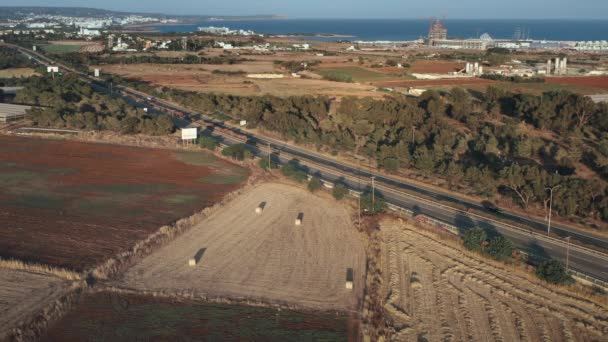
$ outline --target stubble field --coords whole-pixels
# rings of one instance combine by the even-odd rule
[[[451,244],[402,222],[394,220],[384,220],[381,225],[383,241],[382,263],[385,269],[385,308],[396,331],[393,340],[408,341],[424,339],[430,341],[448,340],[463,341],[605,341],[608,334],[608,307],[560,289],[552,288],[526,275],[464,252]]]
[[[61,295],[68,286],[65,281],[55,276],[31,272],[0,267],[0,340],[4,340],[10,329],[20,322],[26,317],[40,310],[43,306],[57,298]]]
[[[45,264],[81,271],[93,266],[126,249],[161,227],[213,204],[247,178],[247,170],[202,152],[185,152],[45,139],[0,136],[0,227],[0,257]]]
[[[365,255],[363,244],[359,239],[346,209],[330,200],[318,197],[305,190],[282,184],[265,183],[242,195],[172,242],[151,255],[129,270],[120,282],[120,286],[143,290],[173,292],[189,291],[201,295],[247,298],[298,305],[316,309],[357,309],[363,290]],[[354,272],[354,290],[345,289],[347,268],[352,268]],[[266,202],[262,214],[255,214],[255,208],[262,202]],[[295,220],[299,213],[303,213],[303,224],[295,227]],[[193,267],[188,265],[189,258],[195,258],[199,263]]]

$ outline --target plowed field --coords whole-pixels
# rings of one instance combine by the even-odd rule
[[[539,281],[529,278],[524,274],[486,262],[480,257],[474,257],[432,235],[420,232],[407,225],[396,221],[387,220],[381,225],[384,243],[382,263],[385,268],[385,305],[396,331],[393,340],[404,341],[426,340],[431,341],[605,341],[608,334],[608,307],[561,290],[549,289]]]
[[[0,228],[0,257],[60,266],[80,271],[96,264],[115,254],[128,248],[163,225],[168,224],[214,203],[226,193],[236,188],[247,176],[246,170],[202,152],[186,152],[42,139],[0,136]]]

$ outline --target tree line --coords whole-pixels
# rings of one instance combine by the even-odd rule
[[[251,127],[258,127],[280,133],[284,138],[333,153],[352,152],[375,159],[378,167],[392,173],[407,168],[418,170],[422,174],[442,177],[452,189],[472,188],[475,194],[492,199],[502,196],[509,197],[523,208],[536,207],[540,209],[548,207],[548,193],[544,188],[559,185],[554,194],[553,208],[559,215],[570,218],[594,218],[608,221],[608,194],[606,184],[608,177],[608,105],[596,104],[586,97],[566,92],[550,92],[540,95],[514,94],[492,87],[476,98],[462,88],[455,88],[448,92],[427,91],[422,97],[388,96],[384,99],[346,97],[342,99],[336,113],[329,115],[330,99],[326,97],[303,96],[282,98],[273,96],[241,96],[196,93],[166,88],[159,90],[143,85],[146,90],[155,92],[157,96],[173,100],[200,111],[237,120],[246,120]],[[592,176],[580,177],[578,171],[586,173],[590,170]]]
[[[150,115],[119,98],[95,91],[90,85],[82,81],[74,73],[52,78],[48,76],[36,76],[25,79],[0,81],[4,85],[17,85],[25,87],[17,93],[14,102],[39,107],[29,110],[26,116],[35,126],[44,127],[95,130],[107,130],[129,134],[141,133],[152,135],[160,135],[172,133],[176,127],[171,118],[165,115]]]

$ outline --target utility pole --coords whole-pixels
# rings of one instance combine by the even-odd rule
[[[566,263],[566,272],[568,272],[569,268],[569,256],[570,242],[571,236],[569,236],[565,238],[567,241],[567,246]]]
[[[272,152],[271,148],[271,144],[269,141],[268,146],[268,162],[269,166],[268,164],[268,169],[271,170],[271,156]]]
[[[358,230],[361,231],[361,194],[362,196],[361,187],[360,168],[360,161],[358,160],[357,176],[358,182],[358,189],[357,189],[359,193],[358,200]]]
[[[545,190],[549,190],[550,192],[550,198],[548,220],[547,233],[548,237],[550,235],[551,225],[552,209],[552,205],[553,193],[554,189],[558,188],[561,185],[555,185],[557,186],[549,187],[545,188]]]
[[[374,181],[376,177],[375,176],[371,176],[372,186],[372,210],[375,214],[375,183]]]

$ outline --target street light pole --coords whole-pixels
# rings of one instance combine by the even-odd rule
[[[550,190],[550,201],[549,205],[550,205],[549,209],[548,222],[547,231],[547,235],[550,235],[551,224],[552,210],[552,201],[554,188],[555,189],[557,188],[561,185],[557,185],[549,188],[545,188],[545,190]]]
[[[569,236],[565,238],[567,241],[567,246],[566,263],[566,271],[570,270],[569,269],[569,256],[570,242],[571,236]]]

